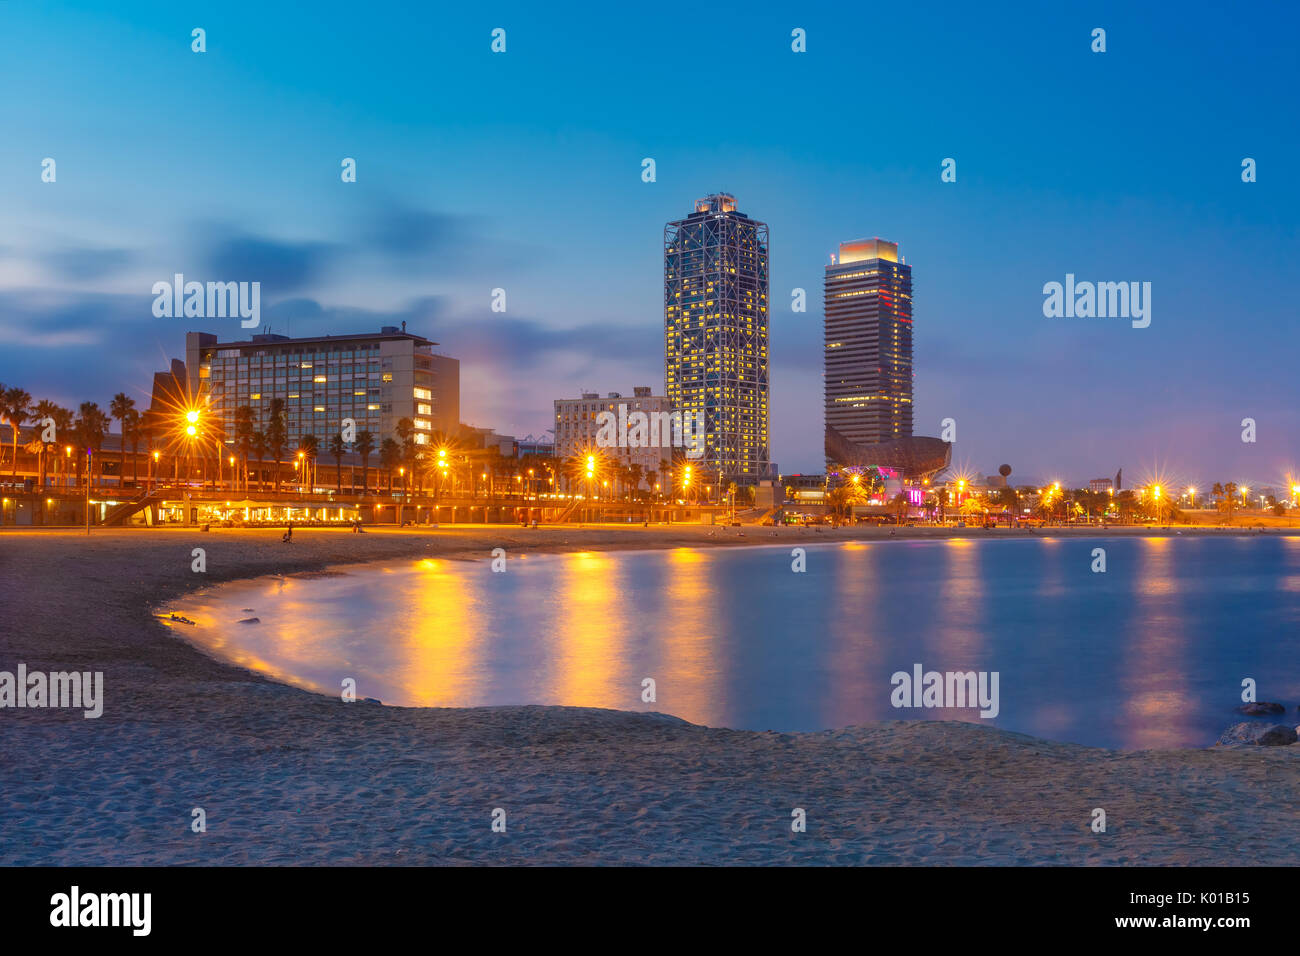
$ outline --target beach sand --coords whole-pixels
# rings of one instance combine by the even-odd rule
[[[299,528],[288,546],[277,531],[95,530],[89,538],[66,530],[0,534],[0,670],[103,670],[105,714],[91,721],[75,710],[0,709],[0,864],[1294,864],[1300,857],[1300,824],[1287,799],[1300,780],[1300,746],[1118,752],[1044,741],[962,722],[896,721],[808,734],[756,733],[694,726],[668,716],[561,707],[423,709],[351,704],[284,686],[204,656],[151,616],[151,607],[220,580],[314,570],[358,561],[459,554],[486,558],[492,546],[524,551],[822,542],[848,537],[889,537],[889,529],[831,531],[732,529],[674,528],[373,530],[365,535]],[[193,547],[207,549],[207,574],[190,571]],[[1106,811],[1107,833],[1093,833],[1088,825],[1097,806]],[[191,833],[192,809],[204,809],[208,832]],[[807,833],[790,832],[795,807],[807,812]],[[492,810],[506,810],[506,834],[491,832]]]

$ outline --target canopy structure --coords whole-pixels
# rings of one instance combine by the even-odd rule
[[[891,469],[898,472],[905,480],[918,480],[930,478],[947,468],[950,464],[952,444],[937,438],[925,437],[907,437],[879,443],[861,444],[852,441],[827,424],[825,432],[825,453],[828,460],[838,466],[867,468],[873,466]]]

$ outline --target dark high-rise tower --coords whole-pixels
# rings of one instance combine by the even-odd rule
[[[837,260],[826,266],[824,292],[824,379],[826,425],[856,445],[869,445],[913,436],[913,383],[912,290],[911,269],[899,257],[897,244],[878,239],[841,243]]]
[[[703,412],[705,434],[703,464],[720,475],[721,480],[751,485],[770,473],[769,432],[768,226],[736,211],[735,197],[716,193],[697,201],[692,216],[665,225],[665,370],[666,398],[685,415]]]

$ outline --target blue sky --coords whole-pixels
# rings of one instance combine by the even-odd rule
[[[187,320],[153,318],[151,284],[172,277],[262,281],[264,319],[290,334],[371,329],[403,320],[462,360],[462,419],[520,435],[549,428],[550,400],[588,390],[662,389],[662,227],[710,191],[725,190],[771,228],[773,456],[785,471],[817,470],[821,455],[821,270],[839,241],[870,235],[896,240],[915,273],[916,433],[938,435],[942,418],[958,422],[954,462],[985,473],[1008,461],[1017,480],[1159,473],[1176,480],[1275,483],[1300,463],[1299,325],[1294,290],[1298,212],[1294,6],[1260,3],[1247,14],[1209,5],[1056,4],[914,5],[659,4],[647,6],[496,4],[444,10],[434,5],[71,3],[0,1],[0,197],[0,380],[70,404],[126,390],[145,400],[151,373],[181,353]],[[1069,273],[1095,281],[1151,281],[1152,325],[1140,330],[1119,319],[1045,319],[1042,286]],[[196,323],[227,338],[246,336],[235,322]],[[357,159],[358,182],[340,182],[341,158]],[[808,289],[808,312],[790,311],[792,288]],[[958,182],[940,182],[942,158],[957,159]],[[489,51],[493,27],[507,30],[507,53]],[[1242,158],[1258,161],[1258,183],[1241,182]],[[40,182],[42,158],[56,158],[57,183]],[[192,28],[207,30],[207,53],[190,52]],[[494,287],[507,289],[507,313],[489,311]],[[790,51],[793,28],[806,29],[808,53]],[[1092,28],[1106,29],[1107,52],[1090,52]],[[1239,440],[1244,417],[1257,420],[1257,443]],[[656,159],[657,182],[641,182],[642,158]]]

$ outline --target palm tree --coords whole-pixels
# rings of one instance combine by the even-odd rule
[[[3,389],[0,395],[0,413],[8,420],[12,433],[13,459],[11,473],[11,478],[16,478],[17,450],[17,443],[20,427],[29,417],[32,396],[26,391],[16,386]]]
[[[39,485],[44,488],[46,476],[48,459],[58,440],[58,434],[60,430],[69,430],[73,414],[50,400],[42,400],[34,406],[35,420],[39,426],[47,419],[54,422],[55,428],[54,442],[45,442],[42,438],[40,456],[38,462]]]
[[[244,490],[247,491],[248,471],[248,464],[253,435],[255,430],[255,417],[252,408],[246,405],[236,408],[234,422],[234,433],[236,444],[242,460],[244,475]]]
[[[275,463],[275,474],[274,478],[275,490],[279,491],[281,478],[280,467],[288,440],[285,420],[284,399],[274,398],[271,402],[268,411],[268,417],[264,432],[267,449],[272,455]]]
[[[96,455],[100,452],[104,439],[108,432],[110,424],[110,419],[95,402],[82,402],[79,408],[79,416],[74,429],[81,451],[91,451]],[[94,473],[88,469],[87,477],[88,487],[94,484]]]
[[[258,457],[259,467],[257,476],[259,491],[264,490],[264,472],[262,465],[268,450],[267,438],[263,430],[254,430],[249,439],[249,444],[252,451]]]
[[[1223,500],[1220,504],[1220,508],[1226,512],[1227,518],[1227,523],[1231,524],[1233,518],[1233,514],[1237,506],[1236,494],[1238,489],[1234,482],[1228,482],[1223,485],[1221,491],[1224,496]],[[1216,484],[1216,488],[1220,487]]]
[[[368,430],[362,430],[357,433],[354,445],[354,451],[360,456],[363,468],[362,494],[367,493],[368,461],[375,448],[374,435]]]
[[[125,464],[125,451],[126,439],[124,421],[127,414],[134,409],[135,401],[124,393],[118,392],[112,399],[110,405],[110,412],[113,418],[118,420],[121,437],[119,453],[119,467],[118,474],[120,487],[124,476]]]
[[[138,431],[145,444],[147,458],[153,458],[155,440],[159,430],[158,414],[148,408],[141,414]],[[153,477],[153,483],[155,487],[159,476],[158,472],[162,466],[159,461],[159,468],[151,470]]]
[[[395,432],[400,440],[402,453],[402,459],[405,463],[408,471],[412,477],[416,476],[416,465],[419,450],[414,437],[414,421],[408,417],[402,417],[395,425]]]
[[[909,508],[909,502],[907,496],[904,492],[899,492],[893,500],[897,514],[896,518],[899,525],[902,525],[906,519]]]
[[[301,463],[300,482],[305,482],[309,480],[310,470],[318,455],[319,447],[319,441],[313,433],[306,433],[300,436],[298,447],[298,452],[302,455]]]
[[[341,493],[341,460],[346,450],[346,446],[341,433],[337,433],[329,440],[329,452],[336,460],[336,490]]]
[[[393,471],[398,465],[401,459],[401,448],[393,438],[385,438],[380,444],[380,462],[383,469],[387,472],[388,480],[388,490],[391,495],[393,491],[393,484],[392,475]]]
[[[131,445],[133,454],[133,486],[138,486],[138,453],[142,435],[142,415],[136,409],[130,408],[122,419],[122,440],[124,445],[129,441]],[[119,476],[119,486],[123,477]]]

